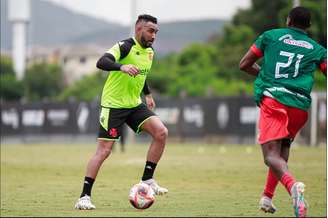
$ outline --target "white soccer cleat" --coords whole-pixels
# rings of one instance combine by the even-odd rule
[[[307,217],[308,204],[304,198],[305,185],[301,182],[295,182],[291,189],[291,196],[292,194],[294,212],[296,217]]]
[[[75,205],[75,209],[84,210],[91,210],[97,208],[91,203],[91,199],[90,196],[86,195],[78,199]]]
[[[259,202],[259,209],[265,212],[266,213],[272,213],[272,214],[276,211],[276,207],[273,205],[272,200],[271,198],[270,200],[270,198],[266,196],[262,196]]]
[[[163,195],[167,193],[168,193],[168,189],[164,188],[165,187],[160,187],[154,179],[147,179],[149,180],[141,181],[142,183],[146,183],[148,185],[152,188],[156,195]]]

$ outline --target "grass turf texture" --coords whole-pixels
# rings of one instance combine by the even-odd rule
[[[91,211],[84,211],[74,210],[73,207],[81,191],[87,162],[95,150],[95,145],[1,145],[1,216],[67,216],[73,217],[96,216],[121,216],[148,217],[169,216],[173,217],[186,216],[190,217],[199,216],[238,216],[263,217],[277,216],[284,217],[293,216],[291,201],[284,187],[279,183],[274,201],[278,211],[273,215],[264,213],[258,210],[258,203],[260,195],[263,190],[267,169],[264,165],[260,146],[169,144],[154,176],[160,184],[170,190],[166,196],[157,196],[154,204],[151,208],[142,211],[134,209],[128,201],[128,193],[133,184],[139,182],[143,171],[148,146],[140,145],[128,145],[125,153],[116,151],[107,159],[102,167],[94,186],[92,200],[98,209]],[[305,196],[310,205],[309,216],[326,216],[326,147],[317,148],[300,146],[292,148],[289,164],[289,168],[295,177],[306,184],[306,191]]]

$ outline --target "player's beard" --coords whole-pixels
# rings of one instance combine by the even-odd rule
[[[151,46],[153,42],[153,40],[148,40],[148,42],[142,34],[141,39],[141,41],[142,47],[147,48]]]

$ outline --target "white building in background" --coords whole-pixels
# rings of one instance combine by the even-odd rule
[[[97,71],[96,64],[97,60],[102,56],[104,52],[104,48],[94,45],[71,45],[69,46],[51,47],[35,46],[29,49],[28,62],[29,66],[36,63],[42,63],[42,62],[59,64],[62,68],[64,74],[65,84],[69,85],[80,79],[85,75],[89,75]]]
[[[104,49],[99,47],[93,46],[84,45],[84,46],[73,47],[69,47],[59,53],[60,61],[65,76],[65,80],[67,84],[71,84],[75,81],[81,79],[85,75],[89,75],[97,71],[96,64],[98,60],[104,53]]]

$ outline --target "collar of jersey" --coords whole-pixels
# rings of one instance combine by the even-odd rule
[[[299,28],[295,27],[288,27],[288,28],[293,30],[304,34],[307,35],[307,32]]]
[[[137,48],[141,49],[145,49],[147,48],[143,48],[136,39],[134,36],[133,39],[135,43]]]

